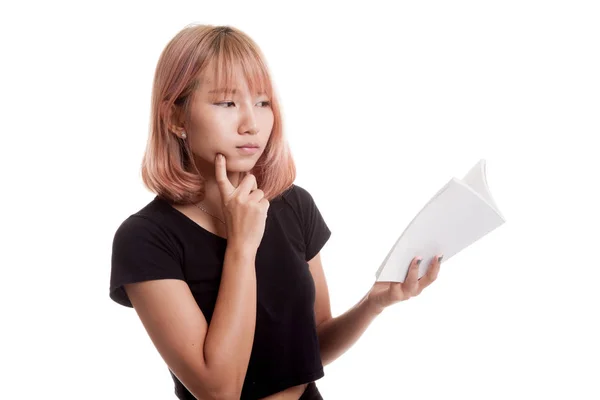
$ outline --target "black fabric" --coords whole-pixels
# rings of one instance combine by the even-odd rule
[[[315,383],[316,382],[310,382],[312,383],[308,384],[305,390],[302,395],[298,400],[323,400],[323,398],[318,389]]]
[[[257,285],[257,310],[255,335],[247,373],[240,399],[258,399],[296,385],[312,382],[324,376],[314,316],[315,287],[307,262],[318,253],[330,237],[331,233],[309,192],[300,186],[293,186],[270,202],[263,239],[257,251],[255,262]],[[109,297],[125,307],[133,307],[123,287],[124,284],[157,279],[178,279],[186,281],[199,307],[210,325],[218,292],[227,240],[206,230],[157,196],[147,205],[124,221],[116,231],[113,242]],[[170,370],[178,399],[195,399]]]

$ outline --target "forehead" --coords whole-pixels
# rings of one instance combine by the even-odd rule
[[[210,93],[218,93],[223,92],[225,89],[234,93],[244,90],[248,89],[248,83],[244,78],[239,76],[235,76],[226,88],[224,82],[223,86],[219,85],[216,79],[205,77],[201,77],[198,81],[200,85],[203,89],[203,91]]]

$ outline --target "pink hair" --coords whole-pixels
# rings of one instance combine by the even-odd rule
[[[258,187],[263,190],[267,199],[271,200],[292,186],[296,176],[296,168],[287,141],[284,136],[280,106],[275,94],[269,71],[261,51],[253,40],[236,28],[226,26],[194,25],[183,29],[167,44],[160,57],[155,71],[152,95],[150,129],[146,150],[142,162],[142,178],[146,187],[161,197],[175,203],[190,203],[202,200],[204,196],[204,179],[196,168],[188,141],[179,139],[169,128],[174,107],[182,107],[185,116],[189,118],[189,104],[194,91],[199,85],[198,77],[210,64],[215,66],[216,84],[220,87],[230,87],[235,72],[241,69],[251,91],[264,91],[269,98],[274,116],[274,122],[270,138],[263,153],[251,172],[255,175]]]

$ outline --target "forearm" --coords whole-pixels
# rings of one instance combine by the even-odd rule
[[[362,335],[371,323],[381,312],[371,305],[368,301],[366,294],[356,305],[342,315],[331,319],[320,324],[317,330],[319,339],[322,364],[327,365],[336,359],[348,350]]]
[[[204,351],[207,368],[214,375],[216,380],[221,381],[226,386],[231,385],[240,390],[246,374],[254,338],[256,315],[256,285],[255,264],[256,250],[233,246],[226,249],[220,286],[214,310],[205,341]]]

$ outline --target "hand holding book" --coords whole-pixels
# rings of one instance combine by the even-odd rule
[[[389,282],[379,281],[375,282],[367,295],[367,299],[376,313],[380,313],[387,307],[398,302],[403,301],[418,295],[437,278],[443,256],[437,256],[433,258],[427,271],[420,279],[419,276],[419,268],[422,261],[422,257],[415,257],[410,265],[405,282]]]

